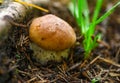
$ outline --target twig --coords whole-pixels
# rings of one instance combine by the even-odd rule
[[[110,49],[109,43],[108,45],[105,41],[99,40],[96,41],[101,44],[109,49]]]
[[[70,83],[71,82],[67,82],[69,81],[62,76],[60,74],[59,77],[63,79],[66,83]]]
[[[25,55],[27,59],[30,63],[33,67],[34,66],[32,60],[30,59],[30,55],[29,57],[26,53]]]
[[[36,79],[38,78],[36,77],[34,77],[32,78],[25,83],[30,83]]]
[[[17,70],[18,72],[29,76],[30,78],[32,75],[32,74],[19,70]]]
[[[120,77],[120,73],[118,73],[110,72],[109,75],[113,77]]]
[[[105,78],[109,75],[111,68],[112,70],[113,65],[112,64],[109,68],[109,69],[106,74],[105,74],[103,78]]]
[[[84,67],[86,65],[87,59],[86,61],[85,59],[83,63],[81,63],[80,68]]]
[[[13,66],[9,69],[8,73],[9,72],[13,70],[19,66],[17,65]]]
[[[56,78],[50,81],[50,83],[55,83],[58,79],[59,81],[59,77],[56,77]]]
[[[119,59],[120,51],[120,46],[117,52],[115,57],[115,61],[118,62],[120,58]]]
[[[98,56],[91,61],[86,67],[85,69],[88,69],[90,65],[92,65],[94,62],[98,60],[101,55]]]
[[[36,76],[41,80],[44,80],[41,76],[37,74]]]
[[[58,69],[61,71],[59,73],[65,76],[67,76],[65,71],[61,68],[58,66]]]
[[[75,69],[76,68],[80,66],[81,62],[80,62],[78,63],[77,63],[70,67],[67,71],[68,72]]]
[[[113,61],[106,59],[105,59],[101,57],[99,57],[99,59],[107,63],[111,64],[120,68],[120,65],[116,63],[113,62]]]

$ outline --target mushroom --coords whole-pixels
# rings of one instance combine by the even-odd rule
[[[61,62],[63,58],[68,58],[68,57],[70,50],[70,49],[74,44],[76,40],[76,36],[74,31],[70,25],[69,24],[58,17],[54,15],[50,14],[46,15],[41,17],[35,18],[32,22],[30,26],[29,33],[30,41],[31,39],[30,46],[34,53],[33,52],[33,57],[39,62],[42,64],[45,64],[50,61]]]

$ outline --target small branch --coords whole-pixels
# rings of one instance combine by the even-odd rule
[[[30,73],[19,70],[17,70],[19,73],[24,74],[30,77],[33,75],[31,74]]]
[[[81,62],[80,62],[78,63],[77,63],[70,67],[67,71],[68,72],[75,69],[76,68],[80,66]]]
[[[116,63],[111,60],[105,59],[101,57],[99,57],[99,60],[101,60],[107,63],[120,68],[120,65]]]
[[[93,63],[94,65],[94,61],[95,62],[102,56],[100,55],[98,56],[91,61],[85,68],[85,70],[89,68]]]

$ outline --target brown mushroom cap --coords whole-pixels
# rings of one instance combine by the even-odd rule
[[[44,49],[48,50],[52,50],[59,51],[64,50],[71,47],[75,42],[76,40],[76,36],[74,31],[70,25],[61,19],[55,16],[56,15],[49,14],[44,16],[36,18],[32,21],[32,22],[30,26],[29,32],[29,36],[32,42],[36,43],[38,45]]]

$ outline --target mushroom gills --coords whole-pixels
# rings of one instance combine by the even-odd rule
[[[36,43],[31,42],[30,45],[31,50],[32,49],[34,53],[33,54],[33,59],[34,57],[36,61],[44,65],[45,63],[46,65],[48,61],[51,61],[60,62],[64,59],[63,58],[65,59],[68,58],[70,50],[69,48],[61,51],[56,51],[46,50],[42,48],[35,44]]]

